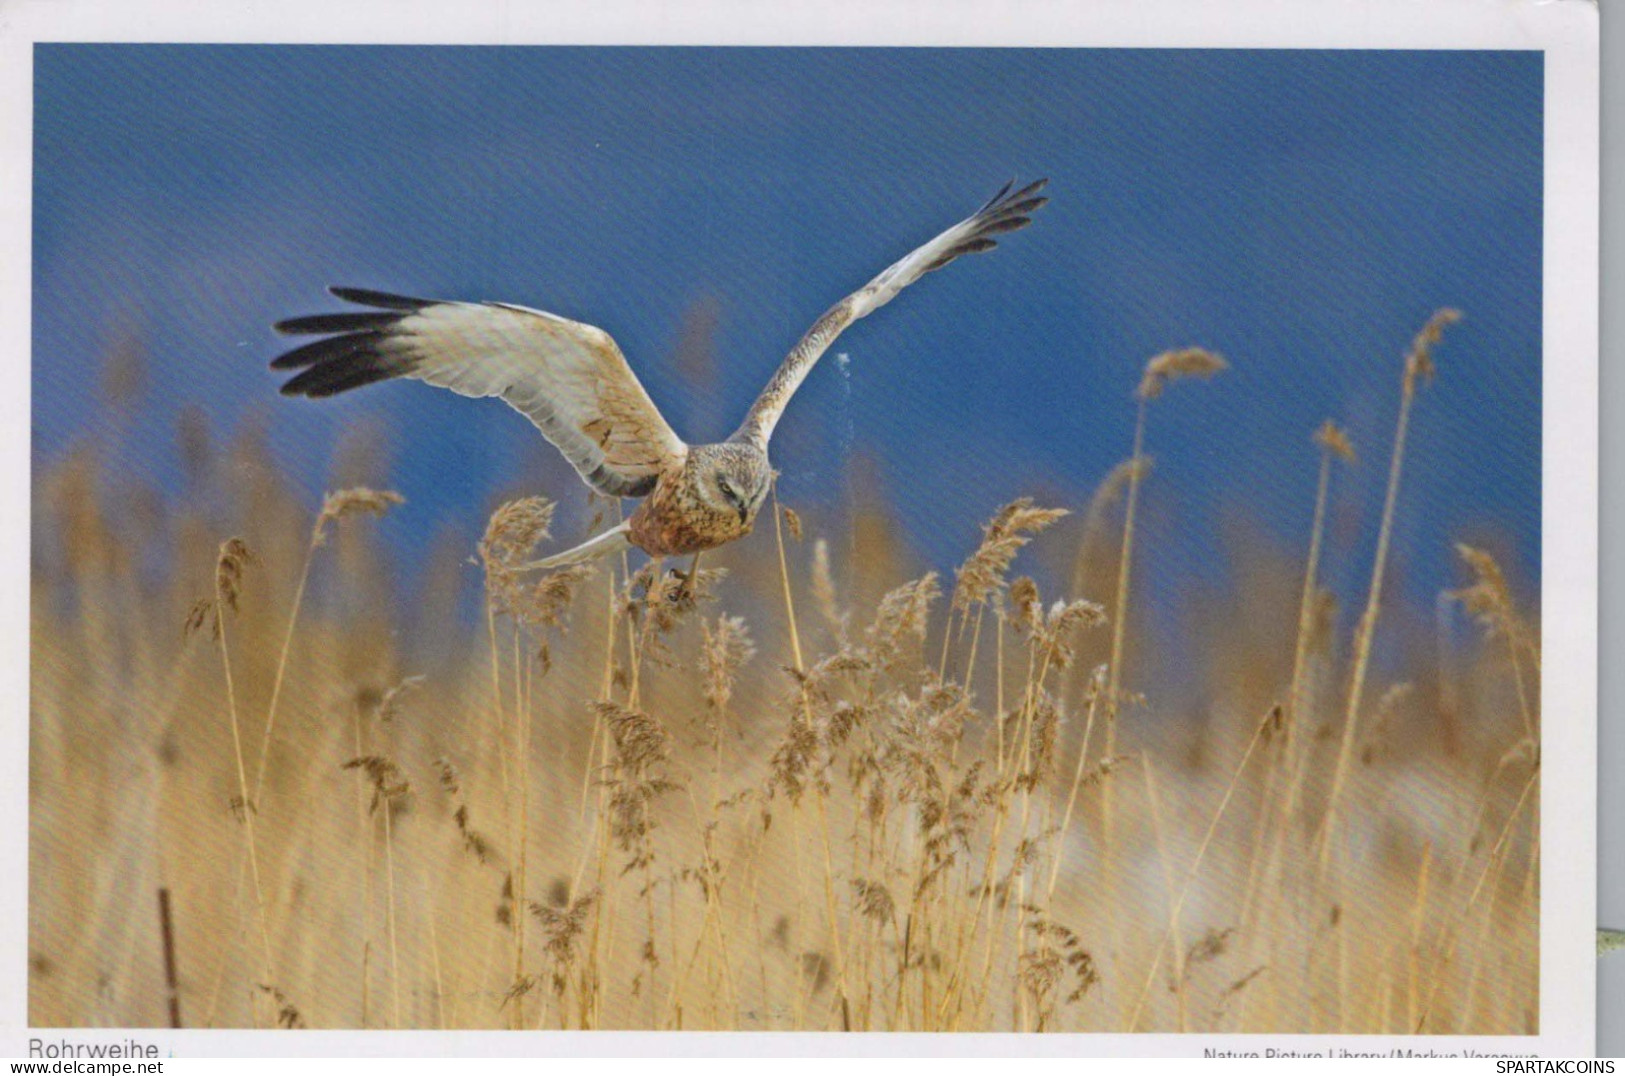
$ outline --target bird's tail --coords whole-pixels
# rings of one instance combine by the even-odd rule
[[[518,570],[522,571],[541,570],[552,570],[584,563],[631,548],[632,544],[629,537],[630,522],[626,521],[600,534],[573,548],[543,559],[522,565]]]

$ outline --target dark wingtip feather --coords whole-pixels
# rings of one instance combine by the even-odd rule
[[[365,289],[335,286],[327,289],[339,299],[375,308],[371,310],[310,315],[286,319],[275,324],[276,331],[286,334],[320,335],[324,337],[284,353],[270,362],[272,369],[301,371],[280,387],[282,395],[324,397],[406,373],[412,362],[397,349],[390,348],[385,341],[396,324],[409,314],[436,302]]]
[[[1016,202],[1005,204],[995,216],[1001,217],[1006,216],[1028,214],[1048,204],[1049,199],[1045,197],[1034,197]]]
[[[327,397],[358,387],[397,376],[401,371],[399,366],[374,352],[361,352],[349,358],[311,366],[281,386],[281,394],[290,396]]]
[[[1048,179],[1040,179],[1012,192],[1014,181],[1008,183],[976,214],[977,234],[986,235],[1015,230],[1029,223],[1029,215],[1046,204],[1049,199],[1036,195],[1047,183]]]
[[[329,293],[340,299],[357,304],[390,310],[414,311],[433,304],[436,300],[429,300],[367,289],[342,286],[329,286]]]
[[[977,231],[982,235],[996,235],[1012,232],[1028,226],[1031,222],[1031,218],[1026,216],[1015,216],[1013,217],[1002,217],[991,221]]]
[[[382,334],[378,332],[367,332],[331,337],[303,345],[273,359],[270,364],[273,369],[297,369],[329,363],[342,362],[361,355],[374,353]]]
[[[1041,178],[1016,191],[1002,200],[1006,206],[1029,199],[1048,184],[1048,178]]]
[[[310,315],[286,319],[273,324],[276,332],[286,335],[317,335],[381,330],[387,328],[402,317],[403,313],[392,311],[369,311]]]
[[[949,254],[956,257],[960,255],[983,252],[993,249],[998,245],[996,240],[981,235],[961,243],[950,249]]]
[[[289,396],[326,397],[371,383],[400,376],[410,370],[411,362],[406,356],[390,351],[386,345],[386,333],[382,331],[364,331],[323,338],[288,352],[271,361],[272,369],[301,371],[280,387],[281,394]]]
[[[989,199],[978,209],[978,214],[985,213],[1001,201],[1015,184],[1016,180],[1012,177]]]

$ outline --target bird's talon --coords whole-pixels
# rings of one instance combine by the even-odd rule
[[[692,574],[676,568],[668,569],[668,575],[677,579],[678,583],[677,587],[668,592],[668,600],[677,603],[682,603],[694,598],[694,578]]]

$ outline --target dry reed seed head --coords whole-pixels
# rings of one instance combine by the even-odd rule
[[[366,487],[355,487],[328,493],[313,529],[312,544],[319,546],[325,543],[328,524],[350,515],[369,514],[375,517],[382,517],[393,507],[405,504],[405,497],[393,491],[377,490]]]
[[[454,807],[452,818],[458,830],[464,849],[473,854],[480,864],[487,865],[495,859],[496,853],[486,837],[471,825],[468,805],[463,799],[459,775],[450,760],[439,758],[432,763],[438,774],[440,786],[452,800]]]
[[[1394,713],[1402,702],[1411,697],[1416,692],[1413,684],[1409,682],[1398,682],[1393,684],[1387,689],[1379,700],[1376,710],[1377,720],[1379,724]]]
[[[1399,682],[1389,686],[1379,700],[1360,749],[1360,760],[1363,765],[1372,765],[1383,753],[1383,748],[1387,745],[1393,720],[1399,707],[1414,693],[1414,686],[1408,682]]]
[[[1274,735],[1279,733],[1285,728],[1286,712],[1283,706],[1278,703],[1273,706],[1264,719],[1262,737],[1266,742]]]
[[[655,851],[650,838],[658,823],[653,807],[654,801],[664,794],[680,789],[680,784],[658,777],[621,775],[611,778],[607,783],[611,790],[607,806],[610,833],[619,847],[630,854],[623,867],[623,874],[650,867],[655,859]]]
[[[874,670],[871,657],[861,649],[850,646],[844,646],[821,658],[805,671],[799,671],[790,666],[781,667],[816,701],[829,702],[831,690],[839,678],[847,676],[857,676]]]
[[[648,560],[630,575],[625,582],[623,599],[628,615],[636,612],[636,605],[646,600],[655,588],[663,588],[666,584],[667,575],[661,571],[661,565],[656,560]]]
[[[744,618],[724,614],[718,617],[714,627],[702,620],[701,668],[703,676],[703,696],[708,708],[717,714],[725,711],[731,699],[739,670],[757,653]]]
[[[812,994],[817,995],[827,988],[830,978],[831,965],[829,960],[822,952],[808,951],[800,954],[801,976],[810,983]]]
[[[872,671],[871,660],[864,651],[848,646],[822,658],[809,669],[802,671],[789,666],[780,666],[795,682],[797,688],[785,698],[785,707],[789,715],[786,736],[774,754],[774,778],[770,779],[769,788],[783,786],[799,796],[800,780],[810,774],[815,774],[822,788],[822,772],[832,760],[833,754],[867,718],[872,707],[836,697],[838,681],[845,677],[864,678]]]
[[[1092,987],[1100,982],[1100,976],[1091,952],[1080,949],[1067,955],[1067,963],[1075,978],[1076,985],[1073,991],[1064,999],[1066,1003],[1071,1004],[1080,1001]]]
[[[1102,662],[1093,668],[1086,683],[1083,701],[1084,707],[1090,707],[1096,705],[1103,694],[1106,686],[1109,672],[1109,664]]]
[[[948,758],[961,737],[964,725],[972,713],[969,694],[964,686],[958,683],[929,681],[913,699],[901,694],[894,696],[901,702],[907,701],[910,714],[923,722],[919,727],[932,740],[940,758]]]
[[[976,603],[985,601],[1004,586],[1004,577],[1017,552],[1030,541],[1032,536],[1069,514],[1068,510],[1035,507],[1031,498],[1021,498],[1004,506],[984,527],[983,539],[979,546],[957,571],[952,608],[962,614]]]
[[[799,541],[803,538],[803,529],[802,522],[798,514],[792,509],[786,506],[781,509],[785,525],[794,540]]]
[[[857,909],[861,915],[884,924],[892,924],[895,920],[895,903],[887,887],[881,882],[856,877],[852,882]]]
[[[1080,787],[1087,788],[1099,783],[1124,766],[1138,761],[1139,755],[1135,753],[1122,753],[1117,755],[1104,757],[1087,770],[1080,781]]]
[[[504,593],[499,607],[524,625],[534,628],[565,628],[566,615],[580,585],[595,574],[595,568],[588,564],[568,566],[534,577],[528,582],[516,582]],[[550,667],[550,652],[543,654],[544,648],[538,650],[537,659]]]
[[[512,982],[505,994],[501,1008],[505,1008],[509,1001],[520,1001],[536,988],[538,981],[534,975],[521,975]]]
[[[1446,327],[1463,319],[1463,314],[1458,310],[1451,308],[1442,308],[1436,312],[1416,335],[1406,356],[1405,379],[1407,389],[1413,389],[1417,380],[1430,381],[1436,371],[1431,356],[1433,347],[1439,342]]]
[[[1347,433],[1328,417],[1313,435],[1314,443],[1350,464],[1357,462],[1356,454]]]
[[[506,502],[494,511],[478,546],[478,551],[489,575],[494,567],[511,570],[527,559],[536,545],[548,538],[555,509],[554,503],[539,495]]]
[[[878,764],[891,780],[897,802],[919,807],[922,830],[930,830],[940,824],[953,813],[950,779],[954,751],[963,736],[964,727],[972,712],[968,697],[958,684],[929,684],[915,696],[902,691],[891,692],[882,702],[888,719],[881,730]]]
[[[1042,946],[1036,949],[1023,950],[1018,959],[1017,977],[1023,989],[1037,999],[1044,999],[1058,987],[1064,975],[1065,968],[1060,952],[1049,946]]]
[[[1041,1022],[1045,1013],[1053,1012],[1053,1006],[1046,1004],[1048,994],[1059,986],[1066,972],[1072,975],[1073,989],[1061,1001],[1065,1004],[1077,1003],[1100,979],[1092,954],[1083,948],[1076,933],[1058,923],[1042,918],[1042,909],[1033,910],[1035,918],[1029,922],[1029,929],[1039,944],[1023,952],[1033,954],[1034,975],[1023,980],[1021,964],[1018,958],[1018,979],[1027,987],[1043,987],[1038,997]]]
[[[941,594],[937,573],[929,572],[918,579],[904,584],[887,593],[880,601],[874,621],[867,633],[868,643],[876,668],[889,668],[901,655],[903,646],[910,641],[923,642],[928,624],[931,605]]]
[[[216,591],[218,602],[233,611],[237,610],[245,566],[255,560],[252,552],[242,539],[234,537],[221,544],[217,560]]]
[[[1052,941],[1064,949],[1075,948],[1081,941],[1074,931],[1059,923],[1042,918],[1035,918],[1028,923],[1028,928],[1036,938]]]
[[[492,514],[477,549],[485,571],[487,594],[496,612],[508,615],[530,628],[564,628],[564,616],[580,583],[595,573],[591,565],[572,565],[538,576],[518,571],[536,545],[548,538],[555,505],[541,496],[508,501]]]
[[[1034,642],[1044,651],[1048,653],[1052,664],[1063,669],[1070,666],[1075,657],[1072,637],[1076,630],[1083,628],[1098,628],[1109,622],[1104,607],[1097,603],[1080,599],[1070,602],[1056,601],[1034,631]]]
[[[1085,512],[1085,541],[1093,535],[1108,511],[1120,500],[1131,481],[1143,481],[1153,467],[1153,458],[1143,453],[1138,457],[1121,461],[1113,467],[1097,486],[1091,497]]]
[[[370,755],[349,759],[341,764],[342,769],[362,771],[373,787],[373,796],[368,809],[375,814],[379,808],[387,805],[393,806],[405,799],[412,791],[410,784],[394,761],[382,755]]]
[[[616,751],[616,762],[632,773],[642,773],[668,757],[670,737],[663,725],[649,714],[611,702],[599,701],[591,705],[609,728]]]
[[[1521,631],[1508,585],[1497,561],[1487,552],[1459,542],[1455,548],[1474,576],[1474,583],[1467,587],[1447,592],[1449,597],[1459,602],[1467,612],[1490,633],[1518,637]]]
[[[273,1000],[278,1009],[278,1026],[290,1030],[303,1028],[305,1024],[300,1012],[282,991],[273,984],[257,983],[258,989]]]
[[[1269,744],[1285,725],[1285,711],[1281,704],[1277,703],[1271,706],[1259,721],[1256,731],[1257,740],[1261,744]]]
[[[1437,310],[1433,310],[1433,315],[1415,336],[1415,340],[1410,341],[1410,351],[1415,354],[1425,353],[1445,336],[1445,329],[1467,316],[1453,307],[1441,307]]]
[[[191,608],[183,625],[182,634],[183,640],[200,630],[205,623],[211,624],[211,638],[219,639],[219,623],[215,600],[211,598],[204,598],[196,601]]]
[[[453,816],[458,827],[464,848],[473,855],[481,865],[491,864],[496,857],[496,852],[484,835],[469,824],[468,817],[468,807],[461,804]]]
[[[1032,577],[1022,576],[1013,581],[1010,586],[1008,598],[1011,609],[1009,617],[1010,622],[1015,629],[1024,634],[1029,634],[1042,621],[1041,599],[1039,589]]]
[[[1008,893],[1017,881],[1038,863],[1042,852],[1042,842],[1040,838],[1028,836],[1021,839],[1012,853],[1011,864],[1002,881],[1002,888]]]
[[[1057,760],[1057,747],[1059,728],[1063,719],[1062,710],[1057,700],[1047,692],[1042,692],[1033,705],[1031,717],[1031,739],[1025,769],[1016,777],[1016,788],[1035,792],[1054,772]]]
[[[1191,944],[1186,953],[1185,962],[1187,977],[1191,966],[1212,962],[1228,951],[1230,941],[1236,932],[1236,928],[1231,927],[1226,929],[1208,928],[1201,938]]]
[[[379,702],[377,713],[379,720],[384,723],[392,723],[399,714],[400,701],[403,696],[420,688],[426,681],[426,677],[421,674],[404,678],[385,692]]]
[[[820,752],[820,736],[803,708],[799,706],[793,709],[783,737],[770,756],[766,793],[769,797],[783,791],[793,804],[798,802],[814,772]]]
[[[1130,481],[1143,481],[1148,475],[1154,464],[1154,458],[1143,453],[1138,457],[1123,460],[1116,464],[1097,490],[1095,497],[1100,498],[1105,507],[1120,500]]]
[[[1135,395],[1142,400],[1151,400],[1160,396],[1167,384],[1179,379],[1192,377],[1209,378],[1227,369],[1230,365],[1217,354],[1201,348],[1186,348],[1166,351],[1153,357],[1146,365]]]
[[[1210,1018],[1215,1025],[1222,1019],[1230,1002],[1257,978],[1268,969],[1268,965],[1259,965],[1238,979],[1228,984],[1219,994],[1215,1005],[1210,1014]]]
[[[441,787],[447,794],[455,799],[461,797],[461,789],[459,776],[455,767],[448,759],[438,758],[432,763],[438,774]]]
[[[1510,603],[1509,594],[1504,575],[1492,554],[1464,543],[1457,543],[1455,548],[1458,554],[1467,564],[1474,574],[1478,583],[1486,586],[1506,603]]]
[[[566,904],[562,902],[552,905],[530,902],[530,910],[540,924],[545,939],[544,950],[557,964],[567,967],[573,963],[576,955],[576,944],[584,931],[590,912],[598,900],[599,892],[596,888]]]

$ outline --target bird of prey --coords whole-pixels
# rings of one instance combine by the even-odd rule
[[[323,336],[273,360],[273,369],[301,371],[281,387],[282,394],[323,397],[394,377],[416,379],[470,397],[498,396],[531,420],[595,491],[615,497],[644,498],[628,519],[576,547],[523,567],[548,571],[636,547],[655,557],[697,554],[749,534],[772,479],[767,446],[787,403],[823,353],[846,327],[888,302],[909,284],[963,255],[993,249],[994,236],[1021,228],[1047,199],[1038,195],[1045,179],[1018,189],[1012,180],[976,212],[916,249],[823,313],[790,351],[732,436],[718,444],[689,445],[679,438],[659,412],[608,332],[549,313],[508,303],[428,300],[348,287],[329,288],[337,298],[372,309],[297,317],[276,323],[280,333]]]

